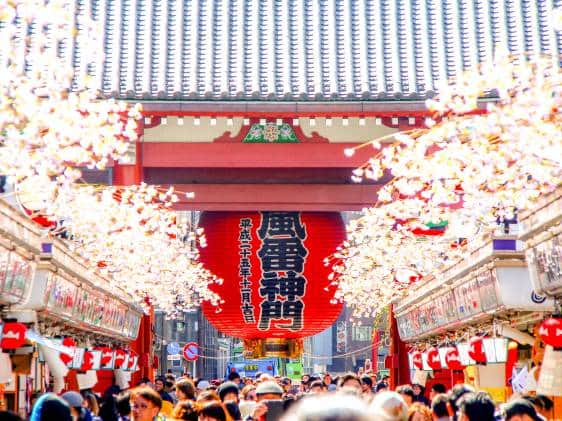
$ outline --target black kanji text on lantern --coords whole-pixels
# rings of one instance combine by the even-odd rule
[[[307,280],[303,274],[308,253],[304,243],[306,236],[306,228],[302,223],[299,212],[262,212],[261,225],[257,232],[262,244],[257,254],[261,262],[262,272],[259,293],[263,299],[260,305],[261,310],[258,328],[262,330],[269,330],[273,321],[277,328],[298,331],[303,328],[304,303],[302,299],[305,295]]]
[[[251,250],[251,236],[252,220],[249,218],[241,218],[239,226],[239,250],[240,260],[239,269],[241,301],[242,305],[241,308],[245,323],[255,323],[254,307],[251,301],[251,283],[249,279],[251,276],[251,269],[252,269],[250,260]]]

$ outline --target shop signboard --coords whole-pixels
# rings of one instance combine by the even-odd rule
[[[126,305],[120,301],[105,294],[87,285],[77,286],[78,280],[70,280],[56,273],[49,273],[45,294],[46,310],[53,314],[66,317],[96,327],[100,327],[130,338],[136,338],[140,322],[141,313],[133,311]]]
[[[302,364],[301,362],[288,362],[290,363],[286,363],[286,369],[287,377],[288,377],[293,380],[297,380],[300,381],[303,373],[303,369]]]
[[[531,278],[536,290],[539,292],[554,296],[562,294],[562,231],[555,236],[538,244],[534,247],[528,249],[526,254],[530,265]]]
[[[35,264],[26,259],[14,252],[10,252],[2,248],[3,252],[0,261],[0,272],[2,289],[1,293],[4,298],[12,303],[17,302],[23,299],[32,281],[34,274]]]

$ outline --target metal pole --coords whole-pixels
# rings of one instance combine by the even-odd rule
[[[192,369],[193,373],[192,374],[192,378],[195,379],[197,377],[196,372],[196,361],[193,361],[192,364]]]

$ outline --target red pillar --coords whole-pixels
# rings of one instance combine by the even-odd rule
[[[152,366],[153,360],[153,336],[154,312],[151,306],[149,313],[142,316],[137,339],[130,344],[131,349],[139,355],[139,370],[132,375],[131,386],[139,382],[141,378],[147,377],[154,381]],[[143,176],[142,155],[141,140],[144,130],[144,121],[142,119],[137,122],[138,126],[137,131],[138,138],[135,145],[136,157],[134,164],[123,165],[116,162],[113,168],[113,184],[118,186],[137,185],[143,181]]]
[[[389,311],[390,343],[389,355],[392,362],[392,366],[390,369],[390,385],[391,389],[395,389],[397,386],[410,383],[410,374],[407,350],[406,345],[399,337],[397,323],[394,313],[393,307],[391,304]]]

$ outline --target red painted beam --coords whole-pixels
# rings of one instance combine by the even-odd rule
[[[299,143],[291,144],[287,143],[265,144],[233,143],[149,142],[142,143],[143,166],[157,168],[259,168],[355,168],[363,164],[377,152],[368,145],[360,149],[351,157],[346,157],[343,151],[347,148],[357,146],[357,143]]]
[[[181,193],[193,192],[196,196],[192,199],[187,199],[184,194],[180,194],[180,202],[174,206],[179,210],[212,210],[231,211],[254,210],[290,210],[313,211],[345,211],[358,210],[371,206],[375,203],[380,185],[370,185],[352,184],[344,185],[322,184],[179,184],[174,187]]]

